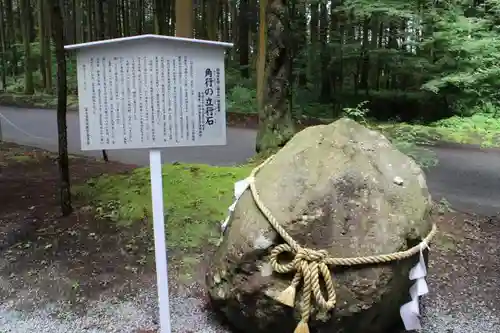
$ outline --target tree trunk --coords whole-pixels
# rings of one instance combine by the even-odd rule
[[[229,11],[230,9],[230,20],[229,18],[230,26],[229,31],[231,41],[232,40],[233,45],[239,45],[238,42],[238,30],[239,32],[238,23],[238,12],[236,2],[228,1],[227,0]],[[234,60],[235,60],[237,51],[237,48],[233,48],[230,52],[231,58],[229,59]]]
[[[6,54],[6,37],[5,32],[4,5],[3,0],[0,0],[0,33],[1,53],[2,51],[1,58],[1,82],[2,86],[0,90],[5,91],[6,87],[6,58],[5,60]],[[1,139],[1,127],[0,129],[0,141]]]
[[[101,40],[105,39],[105,27],[104,12],[103,1],[101,0],[96,0],[96,10],[95,8],[97,26],[96,27],[97,32],[96,33],[97,38],[95,39],[99,39]]]
[[[204,1],[202,0],[197,0],[195,4],[193,13],[194,19],[194,32],[193,37],[199,39],[206,39],[206,25],[204,11]]]
[[[209,40],[217,40],[217,25],[220,8],[221,4],[220,4],[219,0],[216,0],[217,4],[216,5],[208,4],[206,7],[206,12],[207,18],[206,16],[207,30],[207,36]]]
[[[325,103],[330,101],[330,90],[331,92],[329,65],[330,61],[330,57],[328,45],[328,28],[329,30],[328,13],[327,4],[323,2],[320,6],[320,10],[319,14],[320,18],[319,36],[319,40],[321,48],[320,50],[321,66],[321,85],[320,100]]]
[[[122,22],[123,24],[122,7],[122,0],[116,0],[115,3],[116,9],[115,7],[116,25],[117,32],[116,33],[116,37],[123,37],[123,27]]]
[[[78,32],[77,27],[77,15],[76,11],[77,5],[76,0],[72,0],[71,7],[71,21],[68,27],[68,28],[70,32],[70,38],[68,38],[68,41],[70,41],[75,44],[79,41],[77,36]],[[68,7],[68,11],[69,13],[69,9]]]
[[[63,216],[71,214],[72,210],[69,167],[66,116],[67,95],[66,60],[64,46],[65,43],[61,9],[58,1],[46,0],[46,5],[52,8],[51,18],[52,24],[52,31],[55,48],[57,63],[57,110],[58,144],[58,160],[60,177],[59,194],[61,209]]]
[[[248,0],[240,0],[239,15],[239,37],[238,42],[240,70],[241,76],[244,78],[249,78],[249,35]]]
[[[9,47],[12,52],[12,58],[11,62],[12,70],[12,76],[16,76],[18,72],[18,68],[17,65],[19,57],[15,46],[16,42],[16,36],[14,22],[14,13],[12,0],[5,0],[5,9],[6,37],[9,41]]]
[[[175,6],[176,0],[169,0],[169,15],[170,19],[169,24],[169,35],[175,35],[175,26],[176,18],[175,14],[176,10],[176,4]]]
[[[263,108],[259,110],[259,127],[257,137],[256,148],[257,152],[262,152],[279,148],[285,145],[295,133],[294,127],[289,106],[289,61],[292,61],[288,51],[290,47],[287,36],[289,32],[286,28],[288,25],[288,0],[269,0],[267,8],[267,41],[266,64],[265,72],[267,77]]]
[[[310,17],[310,40],[311,44],[316,44],[319,38],[319,3],[315,1],[311,3],[310,8],[311,12]]]
[[[165,17],[164,4],[164,0],[154,0],[154,26],[155,34],[159,34],[161,35],[165,34]]]
[[[296,36],[296,40],[293,49],[293,54],[298,55],[304,50],[308,50],[308,40],[307,36],[308,30],[308,26],[307,7],[306,0],[298,0],[295,7],[294,20],[293,20],[296,31],[294,32]],[[300,87],[305,87],[307,83],[307,62],[306,60],[298,62],[298,72],[294,81]]]
[[[137,1],[136,14],[136,26],[137,34],[142,34],[143,32],[144,24],[143,26],[144,7],[144,2],[143,0],[139,0]]]
[[[257,104],[258,110],[263,109],[263,103],[265,91],[265,72],[266,54],[267,32],[266,16],[267,8],[267,0],[259,0],[259,34],[258,49],[257,72]]]
[[[94,20],[95,12],[94,7],[95,9],[95,4],[93,0],[86,0],[87,17],[86,24],[87,38],[87,42],[95,40],[95,36],[93,26],[94,28]]]
[[[46,76],[45,74],[46,79],[45,88],[47,94],[52,94],[53,90],[53,81],[52,77],[53,73],[52,68],[52,57],[51,42],[50,44],[51,38],[51,34],[52,30],[51,25],[51,7],[44,5],[44,19],[46,22],[44,31],[45,33],[44,37],[45,39],[45,48],[43,51],[45,55],[44,57],[46,62],[45,66]]]
[[[76,1],[74,10],[75,12],[75,39],[76,43],[80,43],[85,41],[85,36],[83,26],[83,5],[84,1],[82,0],[74,0]]]
[[[125,0],[123,0],[122,5],[123,26],[123,35],[125,36],[129,36],[131,35],[129,19],[130,7],[129,1]]]
[[[230,13],[228,1],[224,1],[223,6],[223,14],[221,18],[221,22],[222,22],[221,26],[222,34],[222,40],[226,42],[230,40],[230,34],[229,29],[230,25],[229,20],[230,22],[229,13]],[[263,2],[268,1],[266,0],[262,0]]]
[[[107,0],[105,1],[106,5],[106,18],[105,20],[103,16],[103,23],[105,27],[106,37],[109,38],[114,38],[118,37],[118,31],[116,18],[117,14],[116,7],[116,0]],[[103,2],[102,0],[99,1]]]
[[[193,26],[194,20],[193,9],[193,0],[177,0],[176,3],[176,36],[181,37],[192,38],[193,34]]]
[[[22,27],[22,35],[24,50],[24,94],[31,95],[34,93],[34,88],[33,75],[31,63],[30,26],[31,28],[30,19],[30,0],[20,0],[20,10],[21,18],[23,22]]]
[[[38,0],[38,36],[40,44],[40,54],[39,63],[40,71],[42,78],[41,82],[41,86],[46,90],[47,79],[46,65],[47,62],[45,58],[46,54],[44,52],[46,48],[45,42],[46,44],[45,32],[44,9],[44,0]]]
[[[370,65],[369,50],[369,40],[370,18],[365,16],[363,24],[363,36],[362,45],[361,60],[360,58],[361,64],[360,83],[359,85],[360,89],[365,89],[367,95],[369,92],[369,87],[368,82]]]

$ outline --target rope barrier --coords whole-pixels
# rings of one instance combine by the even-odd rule
[[[44,141],[52,143],[55,141],[44,137],[42,137],[36,136],[24,130],[13,122],[2,113],[0,111],[0,127],[1,125],[1,119],[6,120],[4,121],[18,131],[29,137],[33,139]],[[0,140],[2,139],[0,136]]]
[[[255,185],[255,178],[259,171],[273,159],[274,154],[252,170],[249,180],[250,188],[253,199],[259,209],[279,235],[284,239],[285,243],[277,246],[271,251],[270,263],[274,271],[281,274],[296,272],[290,284],[277,298],[279,302],[291,307],[295,307],[295,297],[298,286],[302,281],[302,298],[300,302],[300,308],[301,320],[293,333],[309,333],[308,323],[312,309],[312,300],[323,310],[328,311],[334,308],[336,304],[336,292],[329,266],[348,266],[383,263],[406,259],[420,252],[424,246],[428,245],[437,232],[437,225],[433,223],[431,231],[419,244],[407,250],[393,253],[360,257],[342,258],[330,257],[326,250],[316,250],[305,248],[295,241],[274,217],[268,208],[263,204]],[[287,252],[293,254],[294,258],[290,263],[280,264],[278,260],[279,255]],[[328,298],[323,297],[320,287],[320,277],[322,277]]]

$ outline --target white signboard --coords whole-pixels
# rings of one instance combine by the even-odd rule
[[[77,52],[78,88],[80,117],[81,149],[86,150],[150,148],[216,145],[226,145],[226,135],[224,56],[225,48],[223,43],[207,43],[203,41],[151,35],[146,35],[141,38],[127,38],[102,42],[87,43],[88,47],[81,46]]]
[[[87,150],[149,148],[152,204],[160,325],[160,333],[171,333],[168,281],[168,261],[165,234],[163,179],[160,148],[167,147],[218,145],[226,145],[224,58],[225,49],[233,44],[153,35],[138,36],[66,46],[66,50],[78,49],[77,57],[80,131],[81,135],[81,150]]]

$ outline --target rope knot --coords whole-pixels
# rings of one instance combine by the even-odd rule
[[[324,262],[325,260],[329,255],[327,251],[325,250],[315,250],[304,248],[301,247],[298,251],[295,257],[295,260],[304,260],[311,263],[311,262],[315,262],[319,264],[320,262]]]
[[[296,249],[292,248],[289,244],[281,244],[271,251],[270,263],[274,270],[279,273],[284,273],[295,272],[291,285],[282,292],[277,300],[290,307],[294,307],[297,287],[302,281],[302,297],[300,305],[303,326],[306,325],[312,310],[312,302],[313,298],[318,307],[326,311],[334,308],[336,301],[336,296],[332,277],[328,265],[329,253],[325,250],[316,250],[300,247]],[[295,255],[291,262],[284,264],[278,263],[278,255],[288,252]],[[321,279],[327,292],[327,299],[324,298],[320,285]]]
[[[348,266],[381,263],[408,258],[422,250],[429,242],[438,230],[434,222],[432,228],[421,244],[404,251],[388,254],[381,254],[369,256],[346,258],[331,258],[326,250],[314,250],[301,247],[288,233],[263,203],[255,186],[255,177],[261,168],[271,162],[275,155],[272,155],[253,170],[248,180],[252,196],[256,205],[272,226],[286,243],[276,246],[271,252],[270,263],[274,271],[281,274],[295,272],[291,285],[279,295],[278,301],[294,308],[296,290],[299,284],[303,281],[302,296],[300,307],[302,317],[294,333],[309,333],[308,322],[311,310],[311,300],[313,296],[318,306],[323,310],[327,311],[334,308],[336,303],[336,296],[332,277],[328,265],[337,265]],[[293,255],[293,260],[285,264],[278,262],[278,255],[287,252]],[[322,277],[328,298],[324,299],[320,286],[320,279]]]

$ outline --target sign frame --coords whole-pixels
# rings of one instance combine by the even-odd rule
[[[93,51],[98,54],[98,50],[138,46],[141,42],[164,43],[186,50],[186,46],[197,46],[198,49],[219,51],[221,76],[220,89],[220,105],[219,132],[215,132],[215,136],[221,135],[206,141],[200,140],[189,143],[179,144],[176,140],[175,144],[170,144],[165,141],[155,144],[146,144],[127,146],[104,144],[98,144],[92,145],[85,142],[89,125],[88,119],[85,112],[85,101],[80,101],[82,88],[84,84],[80,70],[78,71],[79,103],[80,134],[82,150],[149,149],[150,178],[151,186],[153,227],[154,231],[155,255],[160,324],[160,333],[171,333],[171,328],[169,302],[168,271],[168,260],[165,231],[165,224],[162,173],[161,148],[181,146],[181,147],[200,146],[226,145],[225,89],[224,72],[225,71],[224,56],[226,49],[233,47],[233,43],[226,43],[213,41],[149,34],[111,39],[78,44],[65,45],[65,51],[77,51],[77,67],[82,58],[78,56],[89,51],[91,55]],[[156,106],[151,101],[150,106],[153,112],[160,112]],[[162,53],[157,50],[151,54]],[[175,49],[169,53],[175,54]],[[135,48],[138,53],[140,48]],[[126,111],[130,113],[130,107]],[[174,103],[179,102],[175,99]],[[150,92],[154,90],[151,87]],[[192,133],[195,127],[193,126]]]
[[[78,87],[81,150],[145,149],[198,146],[217,146],[226,144],[225,85],[224,58],[225,50],[233,44],[193,39],[148,34],[65,46],[66,50],[76,50]]]

